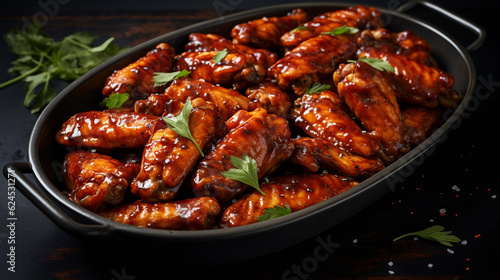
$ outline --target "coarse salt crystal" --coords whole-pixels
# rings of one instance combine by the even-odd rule
[[[418,239],[418,237],[414,237],[413,240],[417,241]]]
[[[467,244],[467,240],[465,240],[461,241],[462,246],[463,245],[466,245]]]
[[[431,264],[430,262],[428,265],[429,268],[432,268],[433,266],[432,262]]]
[[[459,192],[460,190],[460,188],[456,185],[455,184],[452,188],[453,190]]]
[[[388,263],[389,266],[393,266],[393,262],[391,261],[389,262]]]
[[[434,222],[434,219],[431,219],[428,221],[433,222]]]
[[[443,208],[439,210],[440,215],[441,214],[445,214],[446,213],[446,209],[444,208]]]
[[[356,239],[354,239],[353,242],[355,244],[359,241]]]
[[[447,250],[449,252],[447,253],[454,254],[454,251],[453,250],[448,248]]]
[[[394,271],[390,270],[388,271],[390,275],[391,273],[391,275],[394,274]]]
[[[492,195],[491,198],[496,199],[497,197],[497,195]]]

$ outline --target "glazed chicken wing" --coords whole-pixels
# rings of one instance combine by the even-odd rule
[[[434,67],[438,66],[431,54],[431,47],[429,43],[409,30],[404,31],[397,33],[395,33],[385,28],[379,28],[374,30],[368,29],[362,31],[360,36],[357,40],[359,47],[372,47],[382,51],[395,53],[403,56],[410,60],[411,60]]]
[[[176,71],[180,71],[185,69],[191,72],[189,77],[196,79],[203,80],[210,83],[240,89],[244,88],[250,85],[256,84],[264,79],[266,74],[266,67],[259,63],[257,59],[254,55],[245,53],[228,53],[220,62],[215,63],[214,58],[218,51],[210,51],[208,52],[185,52],[176,57],[175,66]]]
[[[154,49],[147,53],[148,54],[135,62],[120,70],[115,71],[111,76],[107,78],[105,86],[103,89],[103,94],[107,96],[116,93],[129,93],[132,100],[140,100],[145,99],[150,95],[154,93],[159,93],[163,91],[165,87],[155,87],[154,85],[153,76],[155,72],[172,72],[175,53],[174,49],[165,43],[161,43]]]
[[[216,110],[224,120],[229,119],[235,113],[240,110],[248,110],[250,105],[251,100],[238,92],[238,91],[214,85],[210,83],[190,78],[181,78],[173,81],[163,94],[159,95],[152,95],[146,100],[137,101],[135,104],[136,111],[158,115],[162,115],[165,110],[165,106],[170,100],[175,99],[185,102],[189,99],[201,98],[213,104]]]
[[[276,79],[279,86],[285,90],[293,90],[297,95],[301,95],[315,83],[320,81],[325,78],[331,80],[331,76],[339,64],[353,58],[357,49],[355,44],[349,38],[353,35],[341,35],[337,36],[325,35],[321,35],[304,42],[294,49],[286,54],[283,58],[276,62],[268,71],[268,76],[272,79]]]
[[[379,158],[375,157],[367,158],[352,153],[328,141],[318,138],[301,137],[295,140],[295,152],[291,159],[291,161],[306,168],[313,173],[323,170],[351,177],[366,178],[376,173],[384,168],[384,164]]]
[[[200,156],[199,151],[193,142],[189,139],[179,135],[168,127],[161,118],[155,126],[155,132],[147,144],[144,149],[140,172],[131,184],[131,192],[140,197],[142,201],[151,203],[170,200],[177,194],[182,183],[190,171],[194,166]],[[191,133],[202,150],[215,140],[216,135],[221,134],[215,130],[222,128],[219,122],[223,123],[213,108],[200,98],[193,101],[193,109],[190,114],[189,119],[189,126]],[[166,117],[174,116],[179,114],[183,106],[178,106],[176,110],[171,110]]]
[[[410,60],[403,56],[393,53],[380,51],[371,47],[366,48],[362,48],[359,57],[374,57],[388,62],[395,70],[391,75],[392,80],[398,100],[402,102],[416,104],[425,107],[434,108],[440,106],[447,108],[454,108],[462,98],[453,88],[455,80],[453,76],[441,70]]]
[[[254,110],[258,108],[264,108],[268,113],[275,114],[282,117],[286,117],[291,107],[292,103],[290,96],[284,92],[276,85],[270,80],[266,79],[257,85],[252,87],[247,88],[245,95],[251,100],[250,107],[249,105],[250,110]]]
[[[232,53],[245,53],[253,55],[256,59],[259,64],[266,68],[270,67],[273,64],[278,60],[278,55],[275,53],[267,49],[258,49],[254,48],[244,45],[231,42],[231,40],[215,34],[193,33],[189,35],[190,42],[186,44],[185,49],[186,51],[195,52],[220,51],[226,49]]]
[[[248,185],[225,177],[220,173],[236,167],[230,161],[231,156],[242,158],[244,154],[255,160],[257,164],[259,179],[273,172],[280,164],[291,156],[293,152],[293,142],[290,138],[290,132],[288,124],[286,120],[273,114],[269,114],[263,109],[258,109],[252,112],[240,111],[231,118],[226,123],[229,132],[199,164],[195,170],[191,183],[191,185],[196,196],[207,196],[214,197],[221,203],[229,202],[233,198],[247,189]]]
[[[234,43],[249,45],[260,48],[271,49],[276,49],[280,47],[280,39],[283,34],[299,26],[307,20],[307,13],[302,9],[294,9],[293,11],[282,17],[265,17],[237,25],[232,29],[231,34]]]
[[[261,184],[260,187],[265,194],[264,196],[255,190],[245,195],[225,210],[219,222],[219,227],[225,228],[245,225],[258,222],[258,217],[264,214],[263,210],[277,206],[285,207],[285,205],[289,205],[292,213],[308,207],[333,197],[358,184],[355,180],[331,174],[312,174],[310,175],[298,175],[274,178],[267,182]]]
[[[70,192],[70,199],[82,206],[92,211],[111,205],[115,205],[123,201],[126,190],[129,184],[139,171],[139,165],[135,163],[123,163],[107,155],[85,151],[75,151],[66,155],[63,167],[63,179]]]
[[[88,112],[78,113],[73,116],[62,125],[62,129],[56,134],[56,138],[57,142],[63,145],[74,146],[81,146],[108,149],[117,148],[142,148],[148,141],[153,123],[158,117],[146,114],[130,112],[113,112],[89,111]]]
[[[349,151],[367,157],[369,157],[377,154],[380,148],[378,142],[369,135],[363,132],[353,119],[344,111],[339,106],[342,102],[336,94],[330,91],[325,91],[321,93],[305,94],[296,100],[292,109],[292,116],[295,121],[295,125],[299,127],[311,137],[324,139]]]
[[[114,208],[99,212],[98,214],[106,218],[125,224],[148,228],[176,230],[199,230],[208,229],[212,227],[216,218],[220,212],[220,207],[218,203],[215,199],[206,197],[195,198],[177,201],[158,203],[151,204],[139,201],[127,204],[120,205]]]
[[[359,61],[354,63],[346,64],[341,65],[334,75],[334,79],[339,94],[360,122],[363,128],[369,131],[370,135],[379,141],[382,147],[381,156],[386,162],[391,162],[395,160],[405,153],[409,151],[409,139],[399,106],[387,71],[379,71],[364,62]]]
[[[412,106],[402,109],[402,113],[408,133],[410,137],[410,143],[413,147],[419,144],[429,137],[436,127],[442,123],[443,119],[442,112],[440,108],[428,108],[416,106]]]
[[[151,94],[147,99],[143,100],[137,100],[134,104],[134,111],[138,113],[148,114],[156,116],[162,116],[165,112],[166,108],[166,104],[171,101],[172,101],[172,97],[162,94]]]
[[[281,44],[284,48],[289,50],[296,47],[301,43],[307,40],[315,37],[319,35],[323,32],[328,32],[334,29],[345,25],[350,27],[354,27],[361,30],[365,29],[382,27],[381,12],[374,8],[358,5],[354,6],[351,6],[345,9],[325,13],[315,17],[312,21],[307,22],[302,25],[306,28],[284,33],[280,40]]]

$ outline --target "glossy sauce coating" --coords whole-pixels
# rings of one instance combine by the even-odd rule
[[[304,42],[288,53],[281,59],[268,69],[268,76],[272,79],[276,79],[279,86],[285,90],[292,90],[295,94],[300,95],[304,94],[313,84],[326,78],[331,80],[331,75],[336,69],[339,64],[355,57],[357,47],[353,40],[352,35],[341,36],[321,35]]]
[[[384,163],[377,157],[373,157],[369,158],[360,156],[352,153],[328,141],[318,138],[301,137],[295,140],[295,152],[290,161],[305,167],[312,173],[324,170],[337,174],[352,177],[366,178],[376,173],[384,168]]]
[[[221,203],[229,202],[233,198],[247,189],[248,185],[242,183],[225,177],[220,173],[236,167],[230,161],[231,156],[242,158],[244,154],[255,160],[257,164],[259,179],[273,172],[281,163],[289,158],[292,154],[294,149],[292,140],[290,138],[290,131],[286,120],[273,114],[269,114],[263,109],[258,109],[252,112],[240,111],[227,121],[226,125],[229,131],[227,135],[215,146],[215,148],[200,161],[195,170],[191,183],[195,196],[207,196],[214,197]]]
[[[436,127],[437,128],[443,121],[442,111],[441,108],[427,108],[415,106],[410,106],[402,109],[402,113],[408,133],[410,137],[410,143],[413,147],[419,144],[429,137]]]
[[[220,211],[220,207],[216,199],[205,197],[195,198],[177,201],[150,204],[138,201],[132,203],[120,205],[114,208],[99,212],[98,214],[106,218],[122,223],[141,227],[150,228],[176,230],[198,230],[209,229],[213,224],[216,217]]]
[[[395,53],[406,57],[407,59],[415,61],[419,63],[428,65],[434,67],[438,66],[431,54],[431,47],[429,43],[409,30],[407,30],[397,33],[395,33],[385,28],[379,28],[374,30],[368,29],[362,31],[360,37],[357,38],[358,45],[361,47],[372,47],[382,51]]]
[[[144,149],[140,171],[138,175],[131,184],[131,191],[145,202],[154,202],[172,200],[177,193],[182,183],[190,171],[195,165],[200,155],[199,151],[195,145],[190,139],[180,136],[166,125],[161,118],[155,127],[155,132],[147,144]],[[216,130],[222,126],[217,123],[222,121],[218,117],[212,106],[208,105],[204,100],[199,99],[193,101],[193,109],[190,114],[189,125],[191,133],[202,150],[214,140],[217,134]],[[170,117],[179,114],[183,106],[179,106],[178,111],[169,113],[166,117]]]
[[[394,84],[398,100],[401,102],[416,104],[425,107],[433,108],[441,106],[452,109],[462,99],[453,88],[455,81],[453,76],[441,70],[410,60],[403,56],[393,53],[380,51],[370,47],[362,48],[358,57],[374,57],[388,62],[396,70],[391,75],[393,84]]]
[[[225,210],[222,217],[219,221],[219,227],[226,228],[240,226],[257,222],[257,218],[262,215],[265,209],[277,206],[285,207],[288,204],[293,213],[333,197],[358,184],[357,181],[343,177],[331,174],[312,174],[310,175],[297,175],[272,178],[267,182],[262,183],[260,187],[265,194],[265,196],[256,191],[252,191],[245,195]]]
[[[264,108],[268,113],[275,114],[282,117],[287,117],[287,116],[292,105],[291,97],[283,91],[275,84],[271,80],[267,79],[257,85],[252,87],[247,87],[245,94],[251,101],[250,106],[249,105],[250,110],[254,110],[258,108]]]
[[[381,157],[387,162],[392,162],[405,153],[409,151],[409,138],[389,75],[387,71],[379,71],[364,62],[358,61],[359,62],[341,65],[334,75],[334,80],[336,84],[339,95],[344,101],[360,122],[362,127],[368,131],[372,137],[378,140],[382,146]]]
[[[184,102],[190,99],[201,98],[208,102],[212,103],[215,107],[216,110],[224,120],[227,120],[239,110],[248,110],[250,102],[248,98],[238,92],[238,91],[214,85],[210,83],[190,78],[175,79],[163,94],[173,99],[178,99]]]
[[[132,100],[139,100],[146,99],[149,95],[163,91],[165,87],[155,87],[154,84],[153,77],[155,72],[172,72],[175,50],[166,43],[162,43],[135,62],[120,70],[115,71],[111,76],[107,78],[105,86],[103,89],[103,94],[107,96],[116,93],[129,93]]]
[[[194,79],[200,79],[210,83],[241,89],[251,85],[256,84],[264,79],[266,74],[266,67],[260,64],[253,54],[241,53],[228,53],[220,62],[215,63],[214,58],[218,51],[210,51],[208,52],[185,52],[176,57],[175,64],[176,72],[185,69],[191,72],[190,77]]]
[[[281,17],[266,17],[239,24],[233,27],[231,34],[234,43],[254,46],[259,48],[276,49],[280,47],[280,39],[283,34],[299,26],[307,20],[307,13],[301,8],[293,10],[285,16]]]
[[[82,206],[92,211],[99,209],[108,205],[115,205],[123,201],[129,184],[139,171],[139,165],[135,163],[123,163],[107,155],[85,151],[74,151],[66,155],[63,167],[63,179],[70,192],[70,199]]]
[[[374,8],[358,5],[354,6],[351,6],[345,9],[325,13],[317,16],[311,21],[304,23],[303,25],[307,29],[300,30],[296,30],[292,32],[288,32],[283,35],[280,40],[281,44],[284,48],[289,50],[296,47],[301,43],[307,40],[315,37],[319,35],[323,32],[329,32],[334,29],[345,25],[363,30],[365,29],[382,27],[381,12]]]
[[[62,145],[91,147],[108,149],[119,148],[142,148],[148,141],[153,123],[158,117],[146,114],[130,112],[116,112],[88,111],[87,112],[77,113],[69,119],[62,125],[62,129],[56,134],[56,141]]]
[[[189,35],[190,42],[186,44],[185,49],[186,51],[195,52],[220,51],[226,49],[230,52],[235,53],[246,53],[254,56],[259,64],[266,68],[270,67],[273,64],[278,60],[278,55],[275,53],[267,49],[254,48],[244,45],[232,42],[231,40],[215,34],[193,33]]]
[[[166,95],[162,94],[151,94],[147,99],[143,100],[137,100],[134,104],[134,111],[138,113],[151,114],[149,115],[162,116],[165,112],[166,108],[166,104],[172,100],[172,98]]]
[[[367,157],[377,154],[380,148],[378,142],[362,130],[351,117],[336,104],[339,104],[339,96],[329,90],[325,92],[312,94],[305,94],[296,100],[292,109],[292,114],[295,125],[299,127],[311,137],[324,139],[349,151]]]

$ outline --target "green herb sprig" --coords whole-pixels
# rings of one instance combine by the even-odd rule
[[[323,32],[320,34],[325,35],[333,35],[331,36],[337,35],[346,34],[350,35],[355,34],[360,30],[354,27],[348,27],[347,25],[343,25],[345,26],[338,27],[328,32]]]
[[[114,93],[116,94],[112,94],[104,99],[100,104],[101,107],[105,107],[108,109],[117,109],[122,107],[125,102],[129,100],[130,95],[127,93]]]
[[[315,82],[311,87],[306,90],[306,94],[319,93],[323,91],[327,90],[331,88],[331,85],[326,84],[322,84],[318,82]]]
[[[222,50],[217,52],[213,59],[214,63],[216,63],[216,64],[220,62],[226,57],[229,52],[227,48],[226,48]]]
[[[256,161],[247,155],[243,154],[241,159],[232,155],[230,158],[231,163],[237,168],[233,168],[226,171],[221,172],[222,175],[227,178],[241,182],[248,185],[259,191],[262,195],[266,194],[260,189],[259,182],[257,165]]]
[[[427,240],[438,242],[444,245],[449,247],[453,246],[451,242],[457,243],[461,241],[461,239],[453,235],[451,235],[452,231],[444,231],[444,227],[439,225],[435,225],[420,231],[405,234],[398,237],[392,241],[397,241],[403,238],[410,236],[417,236],[423,238]]]
[[[363,57],[358,60],[366,63],[377,70],[381,71],[394,72],[395,72],[395,70],[388,62],[381,59],[369,57]],[[357,61],[355,60],[348,60],[347,62],[351,63],[355,63]]]
[[[260,222],[272,219],[290,214],[292,212],[289,205],[287,204],[286,203],[285,207],[279,206],[275,206],[271,208],[268,208],[264,210],[263,211],[264,214],[256,218]]]
[[[155,72],[153,78],[155,88],[156,87],[162,86],[167,84],[167,83],[182,77],[189,75],[191,72],[185,69],[181,70],[183,71],[177,71],[168,73],[162,72]]]
[[[290,31],[290,33],[294,33],[300,31],[308,30],[309,28],[305,26],[299,26],[295,28]]]
[[[204,153],[192,135],[189,126],[189,119],[192,108],[191,100],[187,100],[181,112],[176,116],[168,118],[163,116],[163,119],[167,124],[169,128],[181,136],[190,139],[195,145],[199,151],[202,157],[204,157]]]
[[[60,41],[56,41],[41,31],[41,24],[35,20],[25,31],[13,30],[3,36],[13,54],[19,57],[12,62],[12,66],[7,72],[18,76],[10,80],[0,84],[0,90],[20,81],[24,81],[26,90],[24,106],[31,109],[31,113],[37,113],[57,95],[56,90],[51,87],[51,81],[56,80],[71,82],[103,62],[127,49],[113,43],[114,38],[110,38],[100,45],[95,47],[91,47],[97,37],[84,32],[77,32],[67,36]]]

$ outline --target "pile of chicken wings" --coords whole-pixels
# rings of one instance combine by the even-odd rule
[[[232,30],[230,39],[216,34],[192,33],[183,51],[179,53],[166,43],[162,43],[135,62],[109,76],[103,88],[103,97],[125,93],[131,97],[120,108],[77,113],[65,122],[56,136],[57,142],[72,148],[64,160],[63,176],[69,199],[89,210],[118,222],[143,227],[178,230],[195,230],[232,227],[255,223],[265,210],[276,206],[288,207],[295,212],[337,195],[383,169],[423,141],[441,124],[444,110],[456,107],[461,98],[453,88],[454,77],[440,70],[427,42],[410,31],[395,33],[383,27],[380,10],[358,5],[313,16],[300,9],[296,9],[281,17],[265,17],[237,25]],[[242,182],[224,176],[224,171],[235,168],[230,157],[241,158],[246,155],[256,162],[261,192]],[[162,118],[178,116],[189,99],[192,107],[189,116],[189,131],[203,152],[203,157],[193,141],[176,133]],[[156,72],[169,73],[185,70],[190,74],[159,86],[152,80]],[[381,59],[394,67],[394,72],[378,70],[360,59],[364,57]],[[355,32],[333,35],[328,32],[340,27],[355,27]],[[222,51],[226,53],[220,61],[213,58]]]

